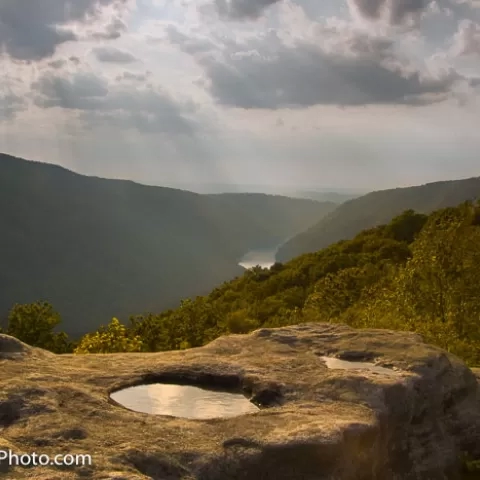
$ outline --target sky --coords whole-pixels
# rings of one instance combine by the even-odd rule
[[[480,0],[29,0],[0,0],[0,151],[25,158],[57,164],[80,173],[156,185],[228,184],[304,188],[379,189],[480,175]]]

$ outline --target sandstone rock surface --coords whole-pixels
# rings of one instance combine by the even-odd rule
[[[56,355],[29,347],[10,337],[0,334],[0,449],[11,449],[14,453],[61,454],[88,454],[92,456],[92,466],[60,467],[48,466],[27,468],[0,464],[0,477],[12,479],[58,480],[63,479],[250,480],[438,480],[460,478],[459,455],[463,450],[480,459],[480,393],[476,376],[461,361],[439,349],[425,344],[414,334],[381,330],[355,330],[343,325],[307,324],[277,329],[260,329],[251,334],[222,337],[204,347],[190,350],[147,354],[75,355]],[[110,393],[123,387],[156,381],[220,387],[233,391],[241,391],[264,407],[259,412],[239,417],[208,420],[191,420],[132,412],[110,400]],[[342,368],[328,368],[324,357],[332,357],[352,363],[338,363]],[[358,369],[350,368],[353,362],[372,362],[385,369],[373,370],[360,363]]]

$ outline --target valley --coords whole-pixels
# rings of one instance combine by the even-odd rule
[[[64,331],[73,336],[82,335],[117,316],[124,321],[138,312],[156,312],[176,307],[183,298],[206,294],[213,288],[243,273],[244,269],[238,265],[239,259],[257,245],[276,245],[312,225],[336,207],[334,203],[254,193],[199,194],[170,188],[146,186],[127,181],[83,176],[57,166],[0,155],[0,275],[0,320],[13,305],[43,300],[53,303],[62,315]]]

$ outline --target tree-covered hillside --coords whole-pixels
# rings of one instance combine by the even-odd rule
[[[464,201],[475,199],[480,195],[480,178],[438,182],[413,187],[401,188],[372,192],[344,203],[339,206],[331,213],[323,218],[315,225],[287,241],[278,251],[276,257],[278,261],[283,262],[290,260],[302,254],[317,251],[339,241],[351,239],[362,230],[386,223],[405,210],[412,209],[418,212],[428,214],[438,209],[455,206]]]
[[[200,346],[225,333],[245,333],[260,327],[275,327],[304,322],[343,322],[356,327],[382,328],[415,331],[423,335],[426,340],[459,356],[471,365],[480,365],[480,203],[467,202],[459,206],[438,210],[428,216],[408,209],[387,224],[363,231],[352,240],[339,242],[320,251],[301,256],[285,264],[277,263],[269,269],[252,268],[239,277],[216,288],[207,295],[183,301],[180,308],[159,313],[152,312],[132,317],[128,325],[123,325],[116,319],[101,329],[83,337],[79,344],[67,346],[78,353],[128,351],[159,351]],[[35,306],[16,306],[11,311],[11,327],[7,332],[25,339],[25,332],[19,331],[15,319],[23,315],[27,320],[23,322],[41,331],[39,319],[47,307],[39,303]],[[65,351],[65,341],[56,337],[45,337],[54,350]],[[42,315],[47,319],[55,315],[52,310]]]
[[[72,335],[80,335],[97,328],[106,319],[116,315],[126,321],[131,314],[146,310],[158,311],[178,305],[181,299],[194,295],[206,294],[214,287],[242,272],[237,262],[248,250],[267,245],[275,245],[308,227],[334,208],[334,204],[256,194],[201,195],[174,189],[139,185],[130,181],[111,180],[82,176],[57,166],[23,160],[0,154],[0,316],[6,313],[13,303],[28,303],[43,299],[55,305],[63,319],[63,330]]]

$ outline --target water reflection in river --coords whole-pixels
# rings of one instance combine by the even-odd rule
[[[194,419],[203,419],[236,416],[256,412],[260,410],[244,396],[239,394],[204,389],[192,386],[165,384],[151,384],[149,385],[142,385],[121,390],[113,393],[111,398],[128,409],[140,412],[159,415],[166,415]]]
[[[264,268],[270,268],[275,262],[275,256],[278,249],[278,245],[277,247],[271,248],[252,250],[248,252],[243,256],[239,262],[239,265],[247,269],[254,267],[258,265]]]

